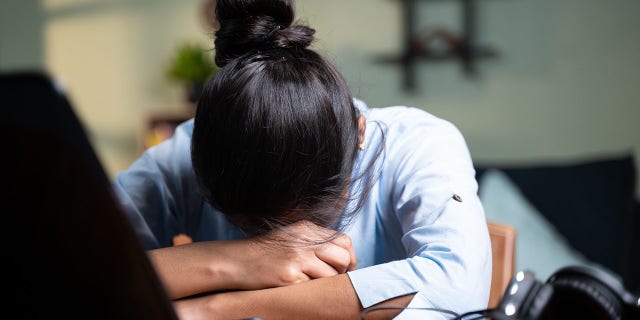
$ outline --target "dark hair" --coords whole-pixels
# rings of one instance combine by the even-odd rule
[[[192,161],[201,191],[210,204],[225,214],[230,221],[247,232],[259,233],[302,220],[308,220],[322,226],[333,227],[343,218],[352,173],[358,150],[358,115],[349,88],[340,73],[322,56],[307,47],[313,42],[315,30],[303,25],[293,25],[294,15],[293,0],[217,0],[216,14],[220,27],[215,36],[216,62],[221,68],[206,86],[198,103],[192,141]]]

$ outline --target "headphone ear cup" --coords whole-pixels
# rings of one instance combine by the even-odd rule
[[[622,319],[623,310],[623,306],[616,294],[596,278],[583,273],[575,272],[561,272],[555,274],[550,277],[546,285],[553,286],[553,295],[544,308],[537,319],[551,320],[560,319],[601,319],[605,320],[616,319]]]
[[[522,315],[521,319],[526,320],[533,320],[540,319],[541,314],[545,311],[553,295],[554,290],[552,285],[548,284],[541,284],[532,296],[529,297],[526,302],[525,307],[522,311]]]
[[[546,284],[539,284],[535,291],[527,299],[525,306],[519,319],[526,320],[534,320],[539,319],[541,314],[543,313],[550,301],[553,296],[553,286]]]

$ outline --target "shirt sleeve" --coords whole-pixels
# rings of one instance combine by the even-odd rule
[[[390,212],[397,218],[402,231],[401,240],[407,258],[352,271],[348,274],[364,308],[395,297],[415,293],[410,305],[416,307],[445,309],[458,313],[487,308],[491,277],[491,247],[482,205],[477,195],[477,185],[473,167],[466,143],[458,129],[449,122],[424,114],[420,111],[409,111],[403,125],[390,125],[387,134],[385,162],[380,182],[380,210]],[[399,314],[398,319],[408,318],[408,313],[425,318],[441,318],[445,315],[430,311],[417,312],[408,310]]]
[[[126,170],[117,174],[113,185],[124,211],[145,248],[150,249],[171,246],[174,236],[180,233],[191,235],[194,231],[188,226],[195,226],[194,215],[188,214],[195,212],[201,203],[190,161],[190,145],[192,126],[192,119],[177,127],[172,137],[158,145],[150,148]]]

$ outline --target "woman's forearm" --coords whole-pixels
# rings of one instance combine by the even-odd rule
[[[168,294],[171,299],[177,299],[201,293],[227,289],[235,287],[234,278],[230,271],[233,267],[224,256],[222,247],[231,245],[226,241],[221,241],[214,243],[196,243],[152,250],[148,251],[148,255]]]
[[[337,276],[313,280],[292,286],[253,291],[226,293],[212,299],[213,307],[230,319],[235,318],[258,317],[266,319],[358,319],[361,308],[360,303],[347,275],[342,274]]]
[[[238,319],[256,317],[264,319],[359,319],[362,308],[356,293],[351,284],[348,275],[342,274],[336,276],[311,280],[297,285],[252,291],[239,291],[222,293],[205,297],[176,302],[176,308],[182,319]],[[396,298],[382,303],[397,306],[406,306],[414,295],[413,294]],[[389,319],[398,314],[400,310],[376,313],[376,319]]]
[[[329,277],[355,269],[356,263],[355,253],[349,238],[341,234],[328,241],[322,241],[312,244],[299,242],[301,238],[320,239],[336,232],[302,221],[291,225],[284,230],[276,230],[261,236],[237,240],[228,240],[199,242],[148,251],[148,255],[168,292],[170,298],[177,299],[199,294],[224,290],[254,290],[288,286],[315,278]]]

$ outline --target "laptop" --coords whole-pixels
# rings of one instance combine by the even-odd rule
[[[178,319],[168,297],[143,248],[118,203],[104,169],[68,99],[47,74],[40,72],[15,72],[0,75],[0,99],[1,103],[0,132],[3,139],[1,162],[4,173],[2,197],[3,209],[3,255],[8,312],[21,319]]]

